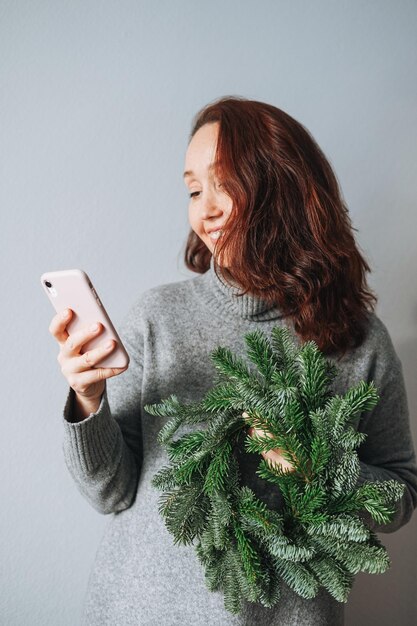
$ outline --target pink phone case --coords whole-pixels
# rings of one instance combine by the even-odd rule
[[[94,366],[95,368],[106,367],[122,368],[129,364],[129,356],[118,335],[88,276],[83,270],[77,269],[47,272],[42,275],[40,280],[47,295],[57,313],[61,312],[66,308],[71,308],[73,312],[71,321],[66,326],[69,335],[85,326],[97,321],[105,327],[98,336],[84,344],[81,349],[82,354],[105,343],[107,339],[113,339],[117,341],[117,346],[113,350],[111,354],[103,359]]]

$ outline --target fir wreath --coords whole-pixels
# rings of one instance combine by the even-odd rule
[[[366,510],[377,523],[387,524],[395,511],[394,502],[401,498],[405,486],[398,481],[368,482],[356,487],[360,467],[356,449],[367,437],[356,430],[355,423],[360,414],[373,408],[379,399],[374,383],[360,382],[343,396],[331,394],[331,383],[338,369],[323,356],[314,341],[307,341],[298,348],[287,328],[274,327],[270,340],[259,330],[245,334],[248,356],[258,371],[224,347],[219,347],[210,354],[216,369],[215,384],[199,403],[182,404],[174,394],[157,404],[146,405],[145,410],[152,415],[171,417],[158,434],[158,442],[165,447],[171,464],[161,469],[152,479],[153,487],[165,492],[160,499],[159,511],[176,544],[195,544],[196,553],[205,570],[206,585],[210,591],[223,590],[225,609],[238,614],[244,600],[272,608],[279,600],[282,580],[303,598],[314,598],[322,585],[338,602],[346,602],[356,573],[384,573],[391,564],[386,549],[360,516]],[[281,491],[284,504],[281,511],[270,510],[247,486],[242,486],[236,452],[239,436],[248,426],[264,431],[264,436],[246,434],[245,451],[262,453],[278,447],[292,466],[292,471],[262,458],[256,473]],[[174,441],[174,436],[180,426],[204,423],[205,428],[188,432]]]

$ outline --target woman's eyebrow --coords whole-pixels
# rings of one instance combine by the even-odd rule
[[[184,178],[190,177],[195,175],[193,171],[192,170],[188,170],[184,172],[183,177]],[[212,171],[215,169],[216,163],[213,163],[208,167],[208,171]]]

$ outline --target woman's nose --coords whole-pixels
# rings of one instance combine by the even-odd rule
[[[201,206],[202,212],[201,219],[208,219],[213,216],[218,216],[222,214],[221,204],[218,197],[216,193],[212,191],[209,191],[205,194],[203,194]]]

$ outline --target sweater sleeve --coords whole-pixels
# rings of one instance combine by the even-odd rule
[[[63,448],[65,463],[80,492],[97,511],[103,514],[118,512],[131,506],[134,501],[141,470],[143,456],[141,424],[141,398],[143,363],[143,337],[140,312],[140,304],[139,299],[130,309],[118,328],[118,333],[130,357],[128,369],[118,375],[106,380],[106,387],[97,411],[80,422],[73,422],[73,402],[76,394],[70,387],[63,411],[63,423],[64,427]]]
[[[357,450],[360,464],[360,474],[357,482],[358,486],[367,481],[382,481],[394,479],[403,483],[405,488],[402,498],[395,503],[395,513],[390,523],[383,525],[377,524],[367,512],[360,513],[362,518],[373,531],[384,533],[395,532],[409,521],[417,504],[417,464],[410,426],[408,402],[403,374],[402,364],[395,350],[385,325],[378,319],[377,344],[368,381],[373,380],[380,398],[376,406],[370,411],[364,413],[359,423],[358,430],[367,434],[367,438]]]

